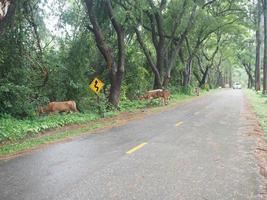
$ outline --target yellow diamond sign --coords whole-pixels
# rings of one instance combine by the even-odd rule
[[[100,92],[103,88],[104,84],[100,79],[96,78],[90,83],[89,88],[97,94],[101,93]]]

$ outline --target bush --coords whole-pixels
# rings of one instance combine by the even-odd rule
[[[30,97],[34,96],[33,92],[29,87],[16,85],[12,83],[6,83],[1,86],[0,87],[0,113],[5,114],[9,114],[13,116],[23,118],[28,116],[33,117],[31,116],[35,116],[35,109],[37,102],[31,99],[33,98]]]
[[[178,89],[178,93],[182,94],[191,95],[193,94],[194,88],[194,87],[190,85],[188,86],[182,86]]]

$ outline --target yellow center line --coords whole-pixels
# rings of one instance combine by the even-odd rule
[[[140,149],[146,145],[147,145],[147,143],[143,143],[133,148],[126,152],[127,154],[131,154],[136,151]]]
[[[198,115],[199,113],[200,112],[195,112],[194,115]]]
[[[182,122],[178,122],[176,125],[176,127],[178,127],[184,123]]]

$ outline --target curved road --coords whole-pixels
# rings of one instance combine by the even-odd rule
[[[135,199],[154,200],[243,200],[251,199],[260,200],[260,195],[264,190],[264,180],[259,174],[253,153],[256,145],[256,141],[243,132],[246,122],[240,115],[244,110],[244,95],[242,91],[229,89],[212,93],[202,98],[196,99],[174,109],[139,120],[130,122],[126,125],[112,129],[100,134],[90,135],[66,143],[53,145],[9,161],[0,161],[0,200],[110,200],[131,200]]]

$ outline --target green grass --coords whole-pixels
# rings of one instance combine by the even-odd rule
[[[0,147],[0,157],[13,154],[17,152],[24,151],[29,149],[33,149],[41,145],[47,144],[56,141],[63,140],[61,139],[68,138],[78,136],[82,134],[83,133],[97,129],[106,126],[110,125],[115,122],[106,122],[102,123],[96,123],[92,125],[85,127],[73,130],[61,132],[49,135],[45,135],[41,137],[28,139],[22,142],[16,142],[9,144],[1,146]]]
[[[54,128],[61,127],[68,124],[77,124],[82,123],[99,118],[99,116],[95,114],[86,114],[75,113],[71,114],[61,114],[51,115],[43,117],[37,117],[33,119],[21,120],[13,118],[14,117],[7,116],[0,119],[0,142],[7,142],[5,141],[15,142],[23,139],[30,136],[33,136],[45,130]]]
[[[260,125],[264,131],[265,133],[265,139],[267,136],[267,96],[260,93],[256,93],[255,91],[251,90],[247,90],[245,91],[250,102],[252,106],[252,107],[256,114]]]

